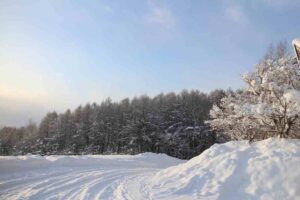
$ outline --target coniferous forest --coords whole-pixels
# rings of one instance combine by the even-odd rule
[[[72,155],[83,154],[135,154],[145,152],[163,153],[180,158],[187,159],[199,154],[216,142],[216,136],[207,124],[203,123],[209,119],[209,112],[213,105],[218,103],[225,95],[225,91],[221,90],[216,90],[208,94],[195,90],[190,91],[184,90],[178,94],[172,93],[164,94],[160,94],[154,97],[144,95],[130,99],[126,98],[118,102],[114,102],[109,98],[99,104],[95,103],[77,107],[75,110],[68,110],[64,113],[50,112],[42,119],[39,126],[31,122],[26,126],[18,128],[14,127],[4,127],[0,130],[1,146],[0,151],[1,155],[21,155],[29,153],[42,155],[61,154],[68,154]]]

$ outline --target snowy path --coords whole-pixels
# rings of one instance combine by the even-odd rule
[[[113,170],[105,169],[100,170],[98,169],[83,170],[77,169],[78,170],[65,171],[60,173],[50,172],[46,175],[35,173],[37,174],[31,174],[30,177],[23,179],[17,176],[15,179],[5,180],[1,185],[1,199],[67,199],[120,199],[126,197],[125,199],[132,199],[127,191],[127,184],[130,180],[139,179],[143,176],[152,174],[155,170],[151,169],[140,169],[135,169],[122,170],[114,169]]]
[[[139,199],[151,199],[147,186],[143,184],[144,180],[153,176],[156,172],[169,166],[181,163],[182,161],[163,155],[156,155],[149,153],[133,156],[91,156],[87,159],[84,157],[79,157],[73,156],[71,159],[66,156],[50,156],[46,158],[40,157],[22,157],[18,160],[13,159],[13,157],[9,160],[2,157],[0,164],[2,164],[0,174],[0,199],[61,199],[65,200],[84,199],[130,199],[134,200]],[[36,169],[32,170],[22,169],[22,162],[26,166],[30,165]]]

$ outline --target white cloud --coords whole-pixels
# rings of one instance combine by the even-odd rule
[[[165,29],[169,29],[175,27],[176,23],[176,21],[175,17],[172,12],[168,8],[156,5],[151,1],[149,1],[150,11],[150,12],[146,17],[147,22],[151,24],[159,26],[161,28]]]
[[[246,14],[245,15],[245,11],[242,8],[242,7],[235,5],[230,5],[232,6],[228,6],[225,11],[225,14],[228,19],[238,24],[244,24],[248,22],[248,18]]]
[[[110,6],[108,5],[104,5],[103,7],[106,12],[111,14],[115,14],[115,13],[114,9]]]

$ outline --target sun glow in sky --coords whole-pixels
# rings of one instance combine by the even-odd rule
[[[262,57],[269,44],[284,40],[289,42],[300,36],[300,0],[255,0],[251,1],[223,0],[203,1],[189,0],[183,1],[166,0],[90,1],[33,1],[0,0],[0,125],[24,125],[30,118],[37,122],[47,111],[54,110],[60,111],[90,102],[100,102],[107,97],[117,100],[143,94],[155,95],[161,92],[178,92],[184,89],[197,89],[207,92],[217,88],[242,88],[241,74],[252,69],[254,64]]]

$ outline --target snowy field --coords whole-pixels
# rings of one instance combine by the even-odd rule
[[[227,200],[252,199],[292,199],[300,199],[300,140],[269,139],[249,145],[246,141],[232,142],[220,145],[215,145],[199,156],[187,161],[178,160],[163,154],[146,153],[134,156],[124,155],[100,156],[34,156],[0,157],[0,199],[65,199],[129,199],[133,200],[152,199],[223,199]]]

